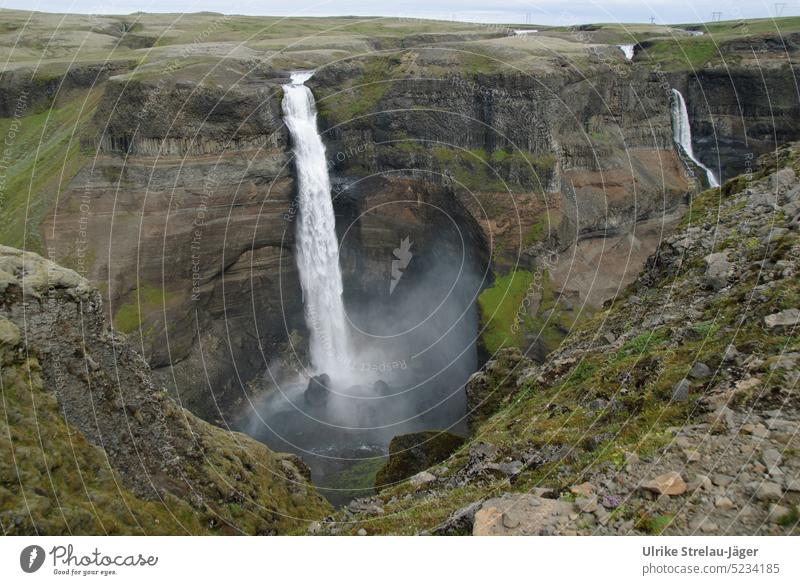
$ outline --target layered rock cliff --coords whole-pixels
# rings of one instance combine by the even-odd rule
[[[478,265],[489,268],[483,286],[491,286],[494,276],[545,265],[560,323],[543,335],[535,326],[525,333],[534,345],[530,354],[539,360],[585,307],[597,307],[633,279],[663,233],[670,231],[691,187],[686,166],[673,146],[668,89],[682,87],[689,102],[698,156],[715,169],[715,152],[721,152],[724,174],[740,169],[776,140],[794,136],[794,110],[781,69],[768,71],[758,92],[752,71],[680,73],[662,74],[627,63],[591,64],[586,71],[552,64],[537,72],[442,73],[423,47],[320,68],[309,83],[317,95],[331,170],[338,186],[335,201],[342,244],[349,302],[385,291],[392,249],[411,232],[422,242],[439,232],[447,217],[419,216],[419,206],[447,208],[465,231],[468,250]],[[304,334],[300,294],[293,258],[294,214],[292,170],[279,107],[281,73],[255,69],[227,90],[215,86],[212,76],[197,84],[178,74],[152,79],[125,76],[111,80],[95,116],[94,159],[75,176],[42,227],[54,256],[102,285],[117,327],[138,337],[140,348],[175,395],[198,414],[217,421],[247,402],[246,382],[265,370],[293,330]],[[768,125],[762,105],[764,93],[785,98],[775,100]],[[544,300],[529,312],[534,321],[550,308]],[[769,142],[769,128],[782,127],[782,135]]]

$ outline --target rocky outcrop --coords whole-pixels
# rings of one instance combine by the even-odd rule
[[[127,344],[125,337],[107,327],[100,294],[80,275],[31,253],[0,246],[0,329],[2,342],[4,391],[17,393],[30,383],[48,406],[56,402],[63,422],[46,415],[38,432],[49,435],[51,425],[65,424],[82,449],[103,455],[99,470],[94,462],[86,469],[69,470],[58,454],[47,464],[48,453],[37,453],[39,446],[18,449],[28,431],[16,410],[3,419],[3,438],[10,436],[11,459],[24,471],[41,459],[49,466],[51,485],[75,485],[75,477],[105,473],[118,477],[121,485],[143,501],[176,506],[176,511],[186,518],[186,530],[221,533],[270,533],[290,531],[300,517],[322,516],[329,508],[311,485],[309,471],[296,456],[274,453],[245,435],[228,432],[204,422],[177,405],[152,380],[146,361]],[[23,533],[34,532],[40,521],[54,532],[75,532],[75,527],[54,524],[45,509],[18,524],[16,519],[25,507],[22,494],[14,498],[4,491],[3,524]],[[4,467],[2,485],[16,484],[11,468]],[[45,484],[26,485],[23,481],[22,490],[46,490]],[[93,531],[88,524],[76,531]],[[75,498],[75,494],[61,492],[64,497]]]
[[[94,63],[71,66],[65,73],[47,75],[27,68],[6,70],[0,73],[0,118],[8,118],[19,114],[21,109],[29,114],[50,107],[58,96],[63,96],[72,90],[92,88],[102,83],[110,77],[133,67],[136,63],[124,61],[112,61],[104,63]]]
[[[511,347],[502,349],[476,373],[471,376],[466,386],[467,402],[467,415],[470,426],[475,428],[512,399],[518,390],[517,377],[534,363],[527,359],[518,348]]]
[[[446,459],[463,444],[464,438],[444,431],[425,431],[396,436],[391,441],[389,447],[389,461],[376,473],[375,486],[379,490],[409,478]]]

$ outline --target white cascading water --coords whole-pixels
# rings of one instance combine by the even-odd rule
[[[631,61],[634,57],[634,46],[636,45],[630,44],[623,45],[617,45],[623,52],[626,60]]]
[[[342,298],[343,286],[339,260],[339,251],[325,149],[317,130],[315,101],[312,92],[304,84],[314,72],[296,72],[291,75],[291,83],[283,85],[284,95],[282,105],[284,120],[292,139],[298,185],[298,198],[299,208],[296,231],[296,246],[297,264],[302,288],[306,322],[310,333],[310,359],[315,373],[327,373],[335,380],[350,363],[350,350],[349,333]]]
[[[686,104],[682,95],[678,90],[673,88],[672,91],[671,114],[673,130],[673,139],[676,144],[680,146],[693,163],[705,171],[710,187],[719,187],[719,183],[711,169],[702,164],[694,155],[691,140],[691,131]]]

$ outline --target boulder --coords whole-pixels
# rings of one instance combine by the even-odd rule
[[[420,487],[434,482],[437,480],[436,476],[431,473],[427,471],[422,471],[413,476],[410,480],[411,485],[414,487]]]
[[[687,379],[684,378],[674,387],[672,395],[672,400],[678,402],[687,401],[690,390],[690,385]]]
[[[552,535],[557,534],[568,525],[570,514],[574,513],[573,503],[559,500],[541,498],[530,494],[505,494],[500,497],[487,500],[475,514],[473,525],[473,536],[510,535]]]
[[[788,188],[792,186],[796,179],[795,173],[791,168],[787,167],[782,169],[770,176],[771,189],[780,191]]]
[[[316,406],[320,406],[326,404],[330,393],[331,384],[330,377],[326,374],[319,374],[321,375],[311,377],[304,393],[304,399],[309,405]]]
[[[680,474],[675,471],[670,471],[643,483],[641,488],[662,495],[666,495],[670,496],[683,494],[687,490],[687,486]]]
[[[764,322],[768,328],[785,327],[789,327],[797,325],[800,323],[800,310],[795,308],[782,311],[781,312],[769,315],[764,318]]]
[[[698,380],[709,378],[712,374],[711,369],[705,364],[701,362],[695,362],[689,372],[689,377]]]
[[[392,393],[390,386],[386,382],[382,380],[377,380],[373,385],[373,393],[378,396],[386,396]]]
[[[733,266],[728,260],[726,252],[720,252],[711,254],[705,257],[704,261],[706,265],[706,272],[705,276],[707,285],[714,290],[719,290],[727,286],[729,277],[731,273]]]
[[[375,487],[379,490],[393,483],[402,481],[415,475],[444,460],[463,444],[464,438],[444,431],[423,431],[414,433],[399,435],[392,439],[389,446],[389,460],[376,474]]]

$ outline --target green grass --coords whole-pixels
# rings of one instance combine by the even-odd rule
[[[719,57],[718,41],[706,35],[701,37],[679,38],[667,38],[650,41],[646,47],[637,54],[637,61],[653,64],[658,63],[664,71],[674,71],[690,69],[696,70],[701,68],[707,63]]]
[[[80,140],[87,128],[102,94],[101,87],[88,92],[70,93],[48,110],[23,116],[17,119],[9,118],[0,118],[0,135],[10,142],[9,151],[12,163],[6,171],[2,205],[0,209],[0,243],[16,247],[42,252],[41,222],[54,203],[56,198],[68,185],[71,179],[89,159],[89,155],[81,151]],[[16,127],[15,136],[10,137]]]
[[[207,532],[195,510],[169,494],[165,494],[163,503],[141,500],[123,487],[120,478],[109,466],[106,454],[65,422],[55,395],[45,390],[40,365],[35,357],[22,362],[5,361],[0,386],[0,525],[4,533],[17,534],[202,534]]]
[[[321,114],[335,124],[345,123],[353,123],[357,125],[370,124],[371,120],[359,121],[354,119],[379,110],[379,102],[391,86],[393,80],[403,76],[399,56],[392,54],[384,54],[376,56],[371,56],[363,60],[361,74],[350,81],[344,89],[332,94],[325,94],[323,89],[316,101]]]
[[[176,298],[177,294],[149,284],[144,283],[130,294],[131,301],[120,306],[115,313],[113,320],[114,328],[124,333],[130,333],[140,329],[144,321],[148,315],[164,309],[165,305]]]
[[[373,458],[355,462],[348,467],[329,477],[323,487],[335,490],[337,490],[337,497],[343,497],[346,493],[350,498],[363,497],[373,494],[377,473],[385,464],[388,458]]]
[[[515,333],[512,329],[519,311],[523,318],[527,319],[527,309],[523,307],[523,302],[531,284],[533,276],[529,271],[518,270],[497,279],[492,286],[484,290],[480,295],[478,301],[480,310],[482,327],[485,327],[482,337],[485,347],[489,352],[494,353],[504,347],[521,346],[523,341],[523,330],[522,326]]]

